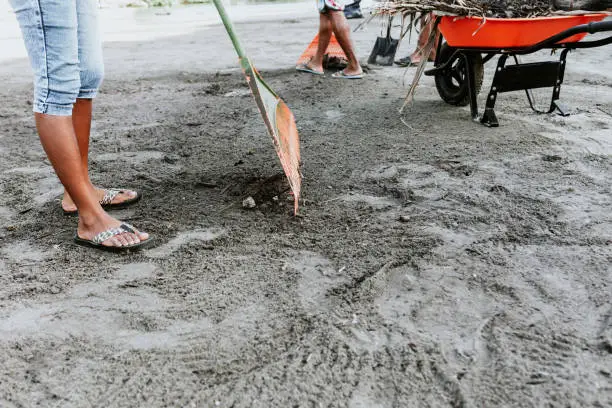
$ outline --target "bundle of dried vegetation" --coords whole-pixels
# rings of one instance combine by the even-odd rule
[[[378,15],[404,16],[419,13],[434,12],[439,15],[476,16],[502,18],[526,18],[565,14],[571,14],[589,11],[602,11],[612,7],[612,0],[384,0],[374,5],[373,14]]]
[[[511,18],[545,16],[554,13],[554,9],[548,0],[388,0],[378,3],[374,8],[374,14],[399,15],[434,12],[439,15],[445,14],[463,16],[469,15],[491,17]]]

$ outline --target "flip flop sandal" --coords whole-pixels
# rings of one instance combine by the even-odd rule
[[[139,201],[143,197],[140,193],[136,191],[136,196],[132,198],[126,200],[119,203],[111,203],[120,193],[123,193],[127,190],[116,190],[110,189],[105,191],[105,193],[103,197],[100,201],[101,206],[105,209],[111,210],[116,209],[122,209],[127,207]],[[78,214],[78,210],[71,211],[63,210],[65,216],[70,216]]]
[[[331,75],[333,78],[352,79],[362,79],[364,76],[363,72],[358,74],[353,74],[351,75],[347,74],[343,71],[339,71]]]
[[[412,60],[410,56],[406,56],[406,57],[400,59],[396,61],[395,60],[395,64],[401,67],[407,67],[412,65]]]
[[[394,62],[396,64],[401,67],[415,67],[419,65],[420,65],[421,61],[415,61],[409,56],[408,56]]]
[[[318,71],[311,68],[306,64],[308,63],[302,63],[304,64],[299,64],[296,68],[297,71],[304,72],[312,74],[321,76],[325,74],[324,73],[323,71]]]
[[[136,232],[133,226],[123,222],[119,227],[109,229],[96,235],[92,240],[87,240],[79,237],[76,233],[74,237],[74,242],[79,245],[111,252],[117,253],[140,249],[148,245],[152,242],[152,238],[150,237],[146,240],[138,243],[126,246],[108,246],[102,245],[103,242],[113,237],[126,232],[135,234]]]

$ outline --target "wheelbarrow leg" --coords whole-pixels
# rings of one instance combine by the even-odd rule
[[[488,127],[498,127],[499,123],[495,113],[494,108],[497,97],[499,91],[498,86],[496,79],[498,79],[497,72],[502,72],[506,62],[508,55],[503,53],[499,58],[491,89],[488,95],[485,107],[485,111],[480,121],[484,125]]]
[[[470,107],[472,120],[477,121],[479,116],[478,111],[477,95],[476,86],[476,81],[474,69],[471,56],[466,52],[461,53],[461,58],[463,58],[464,63],[466,67],[466,78],[468,87],[470,102]]]
[[[556,110],[560,115],[565,117],[570,115],[569,109],[559,102],[558,101],[560,96],[561,84],[563,83],[566,64],[566,57],[570,49],[564,49],[561,53],[558,72],[557,81],[553,88],[553,94],[549,111],[550,114]]]

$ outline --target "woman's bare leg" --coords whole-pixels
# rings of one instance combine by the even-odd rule
[[[92,109],[93,103],[92,99],[87,99],[79,98],[74,105],[72,119],[73,126],[77,141],[80,154],[81,162],[82,167],[88,180],[91,184],[88,171],[88,157],[92,116]],[[62,208],[66,211],[75,211],[77,207],[74,201],[66,189],[62,201]],[[136,192],[126,191],[117,195],[113,201],[119,202],[136,197]],[[102,189],[95,189],[95,196],[99,202],[104,197],[105,191]]]
[[[111,217],[103,210],[98,201],[94,190],[84,169],[82,158],[74,129],[72,116],[58,116],[35,113],[36,124],[42,145],[60,180],[78,207],[79,211],[78,236],[84,239],[93,239],[98,233],[121,226],[121,222]],[[106,241],[102,245],[113,246],[124,246],[134,244],[148,239],[148,234],[139,232],[135,234],[125,232]]]

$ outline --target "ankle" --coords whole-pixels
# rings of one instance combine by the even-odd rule
[[[86,228],[90,228],[96,226],[106,215],[105,211],[100,207],[100,211],[92,209],[87,211],[79,211],[79,224]]]
[[[346,68],[346,71],[355,72],[360,72],[362,68],[361,67],[359,63],[349,63]]]
[[[323,64],[323,58],[319,58],[315,57],[310,60],[310,65],[316,67],[322,66]]]
[[[95,195],[97,193],[97,189],[96,188],[90,180],[87,180],[85,187],[86,188],[90,191],[92,195]],[[64,188],[63,197],[63,199],[68,199],[72,201],[72,196],[71,196],[66,188]]]

